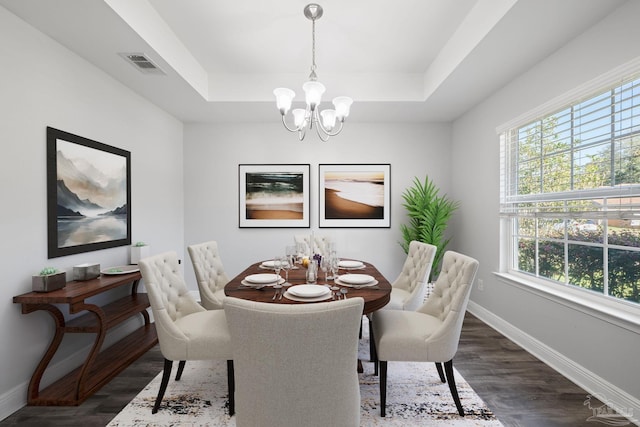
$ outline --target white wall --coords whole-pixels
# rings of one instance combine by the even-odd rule
[[[0,7],[0,138],[2,150],[0,157],[0,198],[2,205],[0,212],[0,252],[3,296],[0,306],[0,364],[3,368],[0,377],[0,420],[26,403],[26,387],[36,365],[44,353],[53,335],[53,323],[49,315],[42,312],[23,315],[18,304],[12,304],[12,296],[31,291],[31,276],[45,266],[53,266],[67,271],[69,279],[73,265],[85,262],[99,262],[103,267],[128,264],[128,246],[47,260],[46,169],[46,127],[50,126],[130,151],[132,162],[132,239],[151,243],[153,252],[172,249],[183,251],[183,200],[182,123],[144,100],[90,64],[30,27]],[[84,333],[64,338],[60,355],[53,363],[60,361],[59,371],[66,368],[64,359],[75,354],[90,342]],[[53,372],[52,377],[60,376],[63,372]]]
[[[402,202],[402,193],[416,175],[423,180],[426,173],[447,193],[449,186],[449,152],[450,126],[441,124],[400,124],[346,123],[343,132],[326,143],[319,141],[315,135],[308,135],[303,142],[298,141],[297,136],[286,131],[278,120],[271,124],[225,124],[217,125],[185,124],[185,245],[216,239],[219,244],[225,269],[232,278],[252,263],[284,252],[285,245],[292,244],[294,233],[308,234],[310,229],[259,229],[238,227],[238,165],[244,163],[268,164],[297,163],[311,164],[311,225],[315,233],[331,235],[336,241],[339,255],[363,259],[374,263],[385,276],[392,280],[400,272],[405,256],[398,243],[401,239],[399,224],[407,221]],[[391,163],[391,228],[346,229],[342,228],[318,228],[318,163]],[[185,273],[191,288],[196,289],[193,269],[185,267]],[[187,257],[186,264],[191,265]]]
[[[474,288],[471,298],[472,302],[526,335],[550,355],[557,351],[558,358],[575,365],[576,372],[585,368],[591,377],[619,388],[620,396],[628,395],[640,400],[640,383],[638,379],[637,356],[640,352],[640,340],[637,333],[585,314],[500,281],[492,273],[499,270],[499,142],[496,127],[640,55],[640,28],[637,24],[637,18],[640,14],[640,2],[629,2],[613,14],[530,70],[454,123],[452,139],[453,195],[463,201],[461,212],[453,221],[456,231],[454,244],[460,250],[480,260],[478,278],[484,281],[484,291]]]

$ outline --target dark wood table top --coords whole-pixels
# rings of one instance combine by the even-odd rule
[[[385,306],[390,301],[391,285],[385,277],[371,264],[364,262],[365,266],[363,269],[347,270],[340,269],[339,274],[352,273],[372,275],[379,283],[374,287],[348,288],[347,298],[352,297],[362,297],[364,301],[363,314],[371,313]],[[224,287],[225,295],[253,301],[280,304],[303,304],[311,302],[301,302],[289,300],[285,297],[273,301],[274,290],[271,286],[258,289],[244,286],[241,282],[247,275],[274,272],[271,270],[261,268],[262,261],[253,264],[240,273]],[[306,283],[306,268],[297,264],[298,268],[289,270],[289,282],[294,286]],[[333,280],[324,281],[324,272],[319,271],[318,285],[328,284],[333,286]],[[280,276],[285,277],[284,269]],[[323,302],[332,300],[328,299]]]

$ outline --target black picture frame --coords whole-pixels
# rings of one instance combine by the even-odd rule
[[[390,228],[391,202],[391,164],[319,164],[319,228]]]
[[[48,258],[52,258],[122,246],[131,244],[131,152],[51,127],[47,127],[47,207],[48,229]]]
[[[239,228],[310,228],[310,164],[239,164]]]

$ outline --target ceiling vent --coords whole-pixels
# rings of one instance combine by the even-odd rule
[[[143,53],[119,53],[120,56],[142,73],[147,74],[166,75],[166,73],[160,68],[151,60]]]

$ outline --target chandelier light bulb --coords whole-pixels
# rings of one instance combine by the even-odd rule
[[[295,127],[299,130],[307,126],[306,110],[304,109],[293,109],[292,113],[294,117],[294,123]]]
[[[335,108],[337,117],[342,123],[349,114],[351,105],[352,105],[353,101],[351,98],[345,96],[341,96],[333,99],[333,104]]]
[[[305,93],[305,100],[307,105],[313,112],[321,102],[321,98],[325,91],[325,87],[322,83],[315,81],[309,81],[303,84],[303,89]]]
[[[278,109],[282,115],[286,115],[291,107],[294,96],[295,98],[295,93],[293,90],[286,88],[276,88],[273,92],[276,97],[276,101]]]
[[[336,122],[336,111],[332,109],[325,109],[320,113],[322,118],[322,124],[324,128],[328,131],[332,131],[335,126]]]

